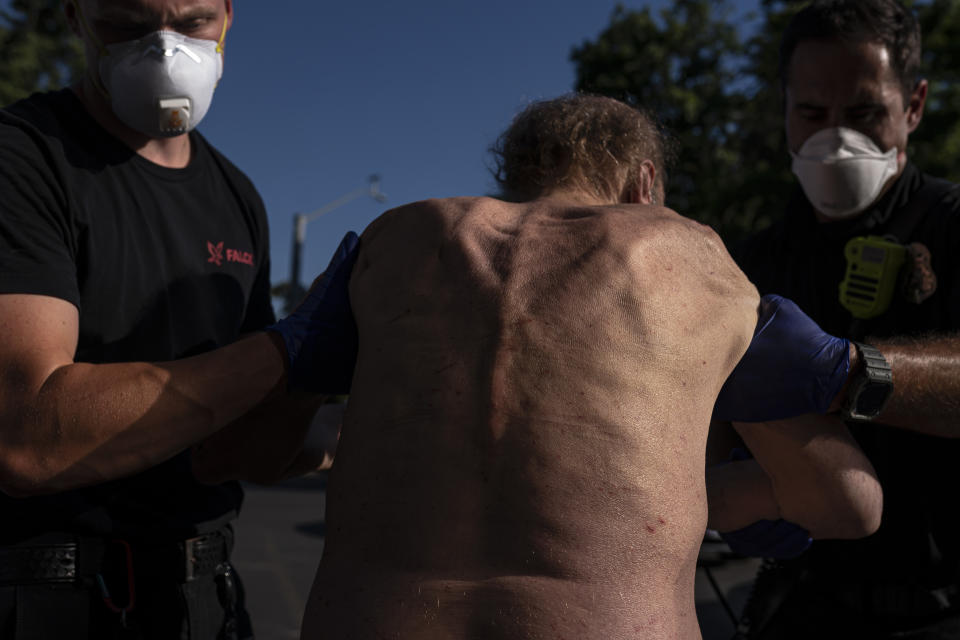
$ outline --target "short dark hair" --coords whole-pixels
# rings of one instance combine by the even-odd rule
[[[618,201],[624,189],[637,175],[643,162],[648,159],[655,165],[658,181],[665,182],[667,153],[665,137],[657,122],[647,113],[612,98],[585,94],[573,94],[554,99],[534,102],[519,113],[490,149],[496,164],[493,174],[505,198],[515,200],[534,199],[555,188],[569,186],[582,189],[603,198]]]
[[[900,83],[906,103],[919,80],[921,57],[921,34],[918,22],[912,11],[905,7],[897,0],[815,0],[798,12],[789,23],[782,37],[780,51],[780,74],[782,86],[787,88],[789,67],[795,49],[802,42],[812,40],[837,40],[850,43],[873,42],[882,44],[889,54],[892,68]]]

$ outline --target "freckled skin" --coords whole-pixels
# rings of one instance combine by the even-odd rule
[[[351,282],[351,299],[360,334],[360,352],[350,401],[327,495],[327,542],[304,618],[302,638],[531,639],[699,638],[693,594],[696,555],[705,527],[704,450],[711,409],[721,384],[748,345],[756,319],[758,296],[713,232],[666,209],[639,205],[568,207],[549,200],[514,205],[485,197],[420,202],[386,213],[366,230]]]

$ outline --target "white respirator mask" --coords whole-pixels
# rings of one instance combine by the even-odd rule
[[[817,211],[830,218],[839,219],[851,217],[863,211],[875,201],[889,178],[897,174],[898,168],[898,151],[896,147],[884,152],[867,136],[850,128],[838,127],[821,130],[806,140],[797,153],[791,152],[793,172],[797,177],[806,196]]]
[[[223,72],[223,46],[228,24],[227,15],[224,19],[219,40],[195,39],[170,31],[156,31],[136,40],[106,45],[94,34],[81,10],[79,2],[72,1],[83,28],[98,47],[98,78],[94,78],[94,84],[110,102],[114,115],[127,126],[152,138],[172,137],[186,133],[196,127],[209,109],[214,91]]]
[[[126,125],[152,138],[172,137],[186,133],[197,126],[209,109],[215,88],[222,75],[223,65],[221,41],[194,39],[172,31],[157,31],[137,40],[108,45],[99,61],[99,72],[103,87],[110,99],[114,114]]]

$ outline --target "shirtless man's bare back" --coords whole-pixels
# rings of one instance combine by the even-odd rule
[[[421,202],[386,213],[365,231],[350,288],[362,348],[328,495],[326,547],[303,627],[305,638],[698,638],[693,599],[693,571],[707,519],[703,459],[711,411],[719,389],[749,343],[757,317],[758,296],[712,231],[665,208],[640,204],[599,206],[589,196],[562,193],[520,205],[483,197]]]
[[[652,203],[664,197],[656,161],[639,160],[603,187],[587,188],[592,168],[569,180],[534,180],[540,187],[521,203],[471,197],[420,202],[387,212],[365,231],[351,281],[351,298],[360,336],[360,354],[327,497],[328,538],[304,619],[302,638],[507,639],[700,638],[692,594],[697,553],[707,522],[704,451],[713,406],[722,384],[747,348],[756,325],[759,296],[710,229]],[[625,105],[598,97],[557,100],[559,107],[612,108],[616,117],[648,121]],[[621,159],[609,145],[594,155]]]

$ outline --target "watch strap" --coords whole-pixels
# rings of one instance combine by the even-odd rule
[[[868,421],[879,415],[892,392],[893,384],[891,368],[880,351],[871,345],[853,341],[860,359],[860,366],[849,386],[842,413],[845,418],[855,420]]]

